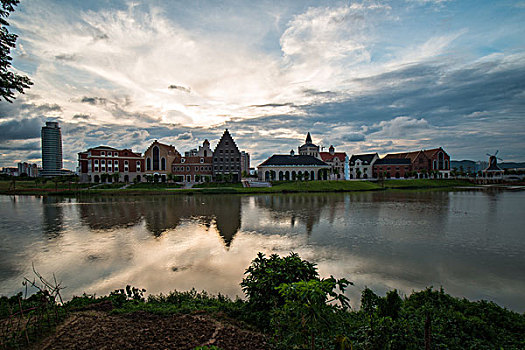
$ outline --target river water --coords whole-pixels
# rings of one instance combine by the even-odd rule
[[[444,288],[449,294],[474,300],[486,299],[518,312],[525,312],[525,192],[429,191],[385,192],[314,194],[172,196],[65,198],[18,196],[0,196],[0,295],[11,295],[22,290],[23,277],[34,279],[33,267],[50,280],[54,273],[66,288],[63,293],[66,298],[86,292],[101,295],[129,284],[154,293],[195,288],[234,297],[243,295],[239,287],[244,271],[258,252],[284,254],[295,251],[302,257],[318,264],[321,276],[345,277],[356,284],[347,291],[355,307],[365,285],[380,293],[395,288],[405,294],[431,286]]]

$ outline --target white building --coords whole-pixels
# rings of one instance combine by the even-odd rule
[[[373,165],[379,158],[378,153],[368,154],[352,155],[349,162],[349,179],[368,179],[373,178]]]

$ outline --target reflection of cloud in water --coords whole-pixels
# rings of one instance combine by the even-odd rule
[[[347,290],[355,306],[365,285],[380,293],[395,287],[405,294],[433,285],[437,288],[442,284],[447,292],[472,299],[485,298],[522,312],[525,308],[522,298],[525,282],[523,277],[525,245],[519,233],[524,224],[520,210],[525,193],[502,193],[492,199],[480,193],[462,192],[370,192],[353,194],[334,194],[235,196],[183,196],[135,198],[104,198],[76,204],[61,201],[61,215],[54,210],[46,213],[41,200],[26,200],[1,206],[8,227],[21,228],[20,222],[29,222],[19,232],[0,231],[7,248],[2,247],[0,284],[4,293],[13,293],[20,285],[20,272],[28,274],[32,262],[45,277],[55,273],[69,288],[65,291],[68,296],[85,292],[102,294],[130,283],[154,293],[195,288],[232,295],[242,295],[239,284],[246,268],[259,251],[284,255],[292,251],[298,252],[302,257],[318,264],[322,276],[346,277],[357,284]],[[49,219],[61,217],[60,234],[51,238],[46,233],[46,224],[40,215],[49,215]],[[490,215],[491,209],[499,214]]]

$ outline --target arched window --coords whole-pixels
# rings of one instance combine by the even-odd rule
[[[159,170],[159,164],[160,152],[158,146],[154,146],[156,147],[153,147],[153,170]]]
[[[146,167],[149,172],[151,169],[151,158],[148,157],[146,160]]]
[[[166,170],[166,159],[163,157],[161,160],[161,170]]]
[[[204,157],[207,157],[207,150],[204,150]]]
[[[315,172],[312,170],[310,173],[310,180],[315,180]]]

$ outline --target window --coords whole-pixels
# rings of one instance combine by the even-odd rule
[[[102,151],[101,154],[103,156],[105,156],[105,151]]]
[[[148,157],[146,160],[146,167],[149,172],[151,169],[151,158]]]
[[[94,163],[97,167],[99,163],[99,161],[100,160],[96,159],[95,158]]]
[[[161,160],[161,170],[166,170],[166,159],[163,157]]]
[[[114,152],[114,157],[118,157],[118,152]]]
[[[115,160],[114,162],[114,166],[117,167],[118,167],[118,160]]]
[[[197,165],[195,168],[195,172],[198,172],[199,171],[199,167]]]
[[[125,172],[129,171],[129,163],[126,159],[124,162],[124,171],[127,171]]]
[[[160,151],[158,146],[154,146],[153,149],[153,170],[159,170],[160,156]]]
[[[204,158],[200,158],[200,163],[204,163]]]
[[[225,141],[225,145],[228,145],[230,143],[227,141]]]
[[[220,158],[220,161],[223,162],[225,160],[222,158]]]
[[[185,158],[181,158],[181,163],[185,163]]]
[[[190,167],[188,165],[186,168],[187,173],[188,172],[190,171]]]

